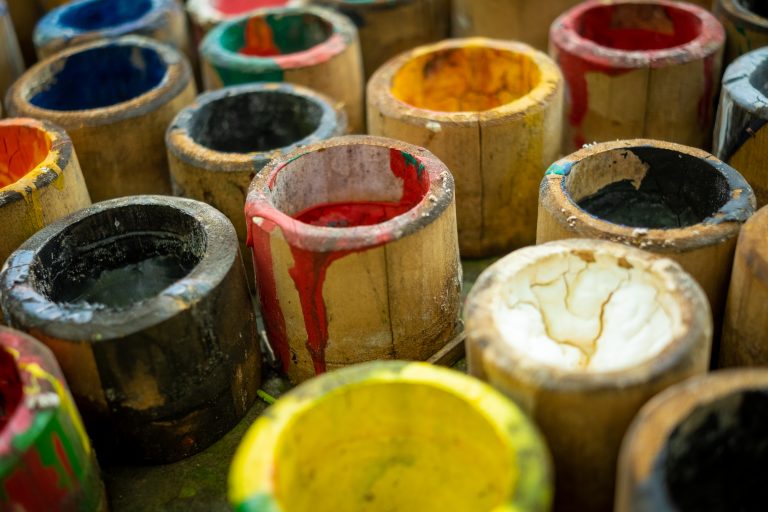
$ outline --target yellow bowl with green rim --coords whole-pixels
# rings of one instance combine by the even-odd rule
[[[252,425],[237,450],[229,475],[229,498],[236,512],[353,512],[398,511],[443,512],[459,511],[488,512],[529,512],[549,510],[552,494],[550,454],[536,428],[514,403],[481,381],[454,371],[425,364],[391,361],[367,363],[326,374],[307,382],[285,395]]]

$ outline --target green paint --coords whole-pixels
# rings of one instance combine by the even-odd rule
[[[266,403],[270,405],[276,403],[277,399],[264,391],[260,389],[258,390],[257,391],[257,396],[260,398]]]
[[[275,44],[282,54],[290,54],[308,50],[313,47],[322,43],[328,39],[332,33],[331,27],[324,22],[320,18],[302,15],[277,15],[271,14],[266,16],[266,21],[272,30],[273,38]]]
[[[556,162],[550,166],[545,173],[545,175],[558,175],[565,176],[569,174],[573,164],[570,162],[561,163],[563,162]]]
[[[235,511],[238,512],[282,512],[281,508],[271,496],[264,494],[259,494],[236,506]]]
[[[416,168],[417,176],[420,180],[425,169],[424,164],[409,153],[402,151],[400,153],[407,165],[407,166],[411,167],[411,166]]]

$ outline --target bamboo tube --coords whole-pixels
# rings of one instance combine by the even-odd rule
[[[548,51],[549,28],[553,21],[567,9],[581,2],[581,0],[549,0],[545,2],[530,0],[452,0],[452,33],[454,37],[480,36],[508,40],[513,40],[529,44],[541,51]]]
[[[67,3],[47,13],[37,24],[34,34],[34,41],[38,58],[43,59],[65,48],[97,40],[109,39],[127,35],[142,35],[172,45],[192,58],[196,55],[190,45],[185,10],[176,0],[75,0]]]
[[[30,119],[17,118],[0,120],[0,219],[0,266],[26,239],[45,226],[56,220],[91,204],[88,192],[71,140],[64,131],[51,123]]]
[[[485,384],[457,372],[419,363],[375,362],[327,374],[306,383],[285,395],[250,428],[235,454],[229,477],[229,499],[236,510],[256,510],[329,512],[371,510],[417,510],[421,512],[469,511],[480,512],[502,511],[548,512],[551,499],[550,463],[547,450],[534,426],[513,403]],[[333,489],[334,499],[328,499],[329,489]]]
[[[766,306],[768,302],[768,247],[766,247],[766,235],[768,231],[768,210],[764,207],[745,223],[740,233],[736,249],[725,316],[720,355],[720,367],[743,366],[768,366],[768,337],[766,333]]]
[[[534,242],[535,207],[537,188],[544,170],[559,155],[563,90],[562,77],[556,65],[545,55],[523,44],[478,38],[448,41],[418,48],[397,57],[378,70],[368,84],[368,133],[404,140],[428,149],[446,163],[456,180],[459,241],[463,257],[477,257],[502,253]]]
[[[251,406],[260,382],[260,351],[256,333],[256,324],[234,228],[222,213],[199,201],[163,196],[136,196],[101,202],[48,226],[29,239],[12,255],[0,276],[0,302],[8,324],[34,335],[54,352],[69,380],[73,394],[101,457],[133,462],[167,463],[203,450],[239,422]]]
[[[768,49],[763,48],[744,55],[731,64],[724,75],[714,139],[714,155],[733,166],[746,178],[755,192],[758,208],[768,204],[768,174],[761,163],[768,157],[768,131],[762,129],[768,121]]]
[[[633,140],[597,144],[572,154],[552,165],[541,183],[537,232],[537,243],[566,238],[595,238],[616,241],[667,256],[676,261],[699,282],[707,294],[717,325],[721,321],[737,237],[741,226],[754,212],[755,200],[751,188],[737,171],[703,151],[671,143],[647,140]]]
[[[311,88],[334,99],[347,111],[350,131],[354,133],[364,131],[363,72],[357,31],[351,20],[330,10],[318,7],[262,9],[246,17],[221,23],[207,34],[200,48],[204,85],[209,90],[229,85],[264,81],[293,83]]]
[[[725,30],[712,14],[696,5],[666,0],[590,0],[570,9],[555,21],[550,29],[551,42],[550,53],[562,69],[569,91],[566,100],[566,129],[563,149],[566,153],[582,147],[586,143],[643,137],[669,141],[705,149],[709,149],[714,118],[714,103],[718,89]]]
[[[389,139],[354,135],[313,144],[272,160],[254,179],[246,201],[246,219],[262,313],[270,343],[292,381],[299,382],[329,370],[373,359],[403,359],[426,360],[441,349],[456,333],[461,283],[456,231],[453,180],[445,165],[424,149]]]
[[[11,88],[6,99],[6,106],[10,115],[31,117],[53,121],[69,132],[77,152],[91,197],[95,201],[134,194],[157,193],[167,194],[171,192],[167,160],[163,136],[167,126],[182,107],[192,102],[195,96],[195,88],[188,61],[172,47],[139,36],[128,36],[117,40],[102,41],[64,50],[40,62],[25,73]]]
[[[107,512],[107,502],[95,455],[61,371],[52,353],[41,343],[28,335],[0,326],[0,394],[3,406],[0,416],[0,455],[2,462],[0,469],[0,509],[11,511],[75,510],[87,512]]]
[[[702,289],[674,261],[619,244],[595,240],[564,240],[518,250],[495,263],[482,274],[467,299],[465,314],[469,371],[514,399],[540,427],[553,454],[556,477],[555,510],[584,512],[610,510],[614,488],[615,467],[622,436],[637,411],[653,395],[672,384],[707,371],[713,330],[708,304]]]
[[[762,510],[766,498],[765,482],[768,451],[765,440],[765,426],[768,419],[768,371],[743,369],[717,372],[692,379],[668,389],[645,405],[633,422],[622,444],[615,512],[668,511],[701,511]]]
[[[315,0],[314,3],[333,8],[353,20],[358,29],[363,59],[364,74],[366,79],[370,78],[377,69],[392,57],[418,46],[443,40],[449,36],[450,14],[450,0],[375,0],[364,2],[352,0]]]
[[[26,65],[32,65],[36,60],[35,48],[32,40],[34,28],[38,20],[43,14],[42,8],[36,1],[24,0],[5,0],[22,53]]]
[[[343,111],[334,110],[331,100],[308,89],[290,84],[249,84],[244,86],[230,87],[200,95],[195,103],[180,112],[166,132],[166,143],[174,194],[207,202],[225,214],[235,226],[241,246],[241,254],[247,254],[246,239],[247,230],[243,210],[249,185],[254,177],[271,159],[312,143],[343,134],[346,130],[346,117]],[[252,269],[249,265],[248,275],[253,284]]]
[[[10,86],[24,71],[24,62],[11,18],[9,14],[8,7],[4,0],[0,0],[0,95],[4,96]]]
[[[713,11],[724,27],[727,35],[726,50],[724,61],[726,65],[736,60],[739,56],[762,47],[768,45],[768,4],[761,0],[713,0]]]

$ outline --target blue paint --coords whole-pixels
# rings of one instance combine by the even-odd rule
[[[135,21],[147,14],[152,8],[152,0],[85,0],[66,4],[62,10],[59,19],[61,25],[83,31],[96,31]]]
[[[44,85],[42,90],[30,98],[30,103],[41,108],[62,111],[92,109],[106,107],[127,101],[146,93],[160,84],[167,72],[167,66],[158,52],[151,48],[114,43],[78,52],[67,57],[59,68],[60,61],[50,69],[57,69]]]
[[[556,162],[549,167],[545,173],[545,175],[558,175],[567,176],[570,172],[573,165],[573,162],[564,159]]]

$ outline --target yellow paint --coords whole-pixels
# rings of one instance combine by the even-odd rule
[[[464,47],[433,50],[426,47],[426,51],[415,54],[394,76],[391,91],[396,98],[415,107],[443,112],[484,111],[502,106],[526,95],[536,87],[541,79],[541,73],[535,61],[527,54],[500,49],[473,45]]]
[[[547,510],[551,499],[549,455],[534,427],[513,403],[482,382],[455,372],[421,363],[379,362],[351,367],[315,378],[283,397],[249,429],[235,456],[229,478],[229,500],[241,511],[252,510],[242,504],[257,497],[275,502],[278,510],[288,512],[342,512],[416,510],[423,512]]]

